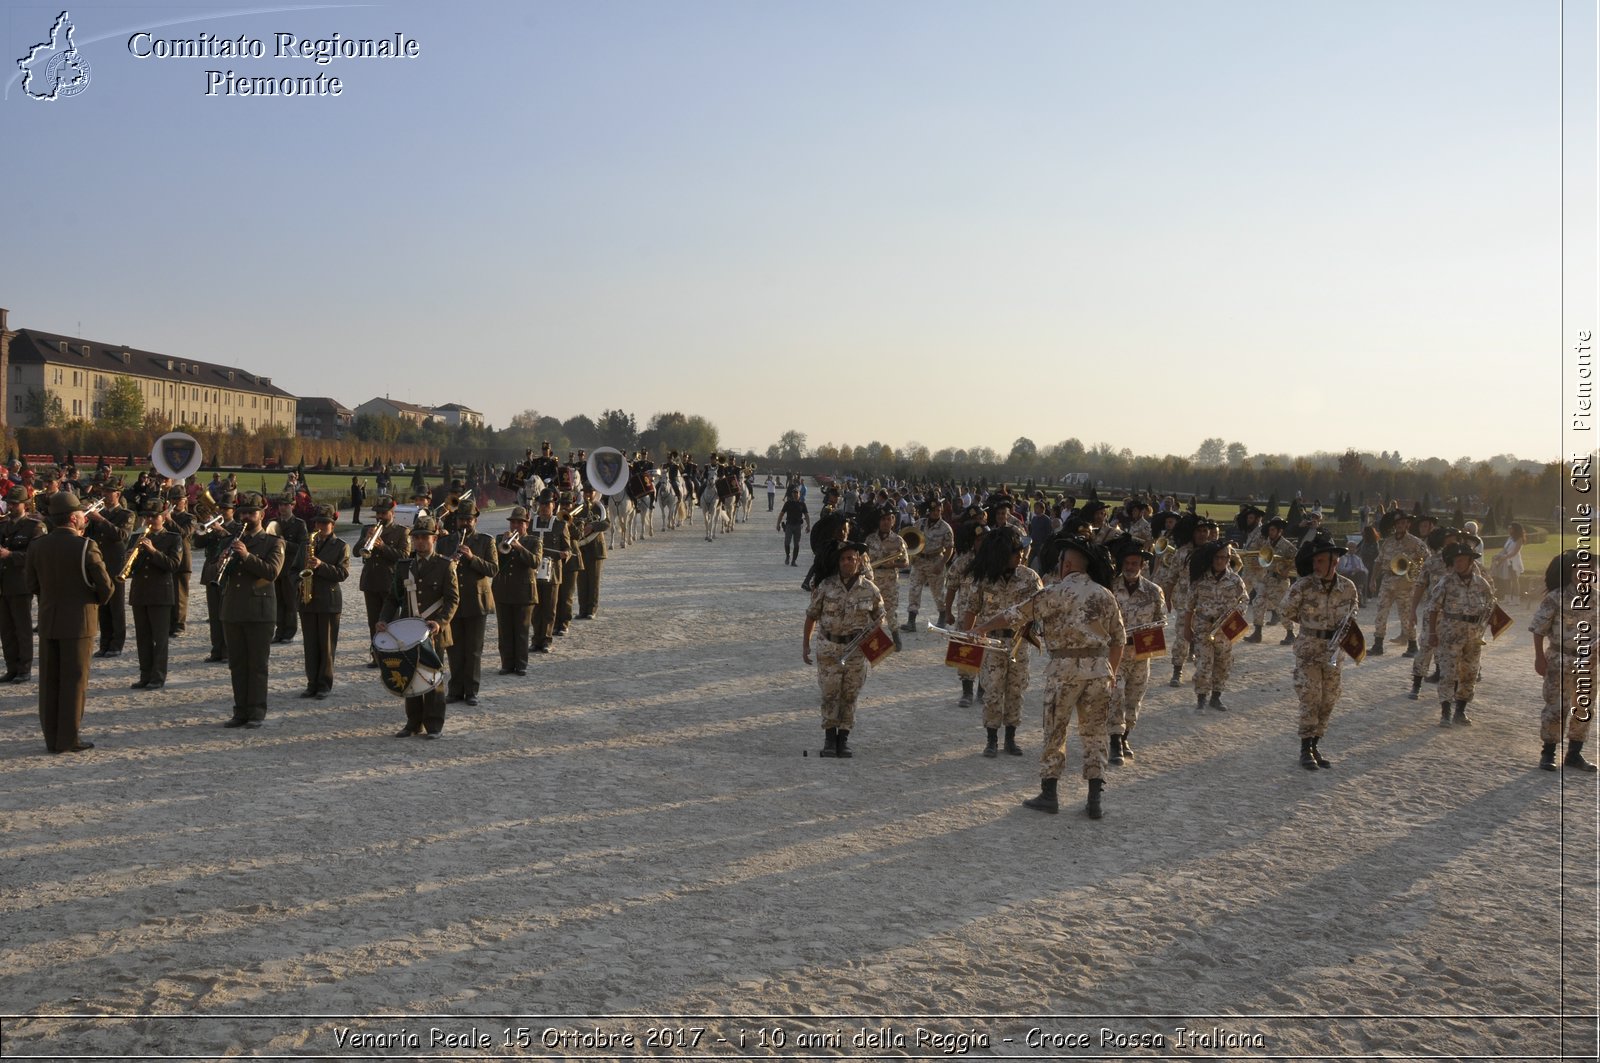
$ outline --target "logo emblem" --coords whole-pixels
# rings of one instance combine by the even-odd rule
[[[202,460],[199,442],[194,437],[182,432],[171,432],[162,436],[156,441],[152,453],[152,462],[158,472],[170,479],[181,481],[198,471]]]
[[[588,467],[589,481],[600,494],[611,496],[619,494],[626,490],[630,470],[625,462],[623,453],[612,447],[601,447],[592,452],[589,457]]]
[[[72,42],[75,29],[68,11],[63,10],[51,28],[49,39],[30,48],[28,54],[16,61],[23,75],[20,87],[29,98],[46,102],[77,95],[84,91],[90,83],[90,66]]]

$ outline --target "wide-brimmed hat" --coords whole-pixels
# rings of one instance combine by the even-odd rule
[[[415,519],[410,529],[410,534],[414,537],[418,535],[435,536],[439,533],[437,523],[431,516],[419,515]]]
[[[1469,544],[1465,542],[1457,542],[1444,547],[1443,558],[1446,563],[1453,563],[1456,558],[1463,556],[1468,556],[1474,559],[1480,559],[1482,555]]]
[[[64,490],[53,493],[50,497],[48,504],[48,513],[53,518],[65,517],[74,512],[81,510],[83,506],[77,495],[71,491]]]
[[[521,521],[525,522],[529,520],[529,513],[524,507],[516,506],[511,509],[508,519],[510,521]]]

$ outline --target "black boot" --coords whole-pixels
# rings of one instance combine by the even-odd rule
[[[838,756],[838,732],[836,728],[827,728],[825,732],[825,739],[824,746],[820,754],[823,758],[834,758]]]
[[[1555,757],[1557,747],[1557,743],[1551,742],[1543,743],[1539,767],[1544,770],[1553,772],[1558,770]]]
[[[1419,695],[1423,680],[1421,676],[1413,675],[1412,680],[1412,687],[1408,696],[1410,700],[1419,700]]]
[[[1368,656],[1380,656],[1384,654],[1383,644],[1384,640],[1382,636],[1376,636],[1373,645],[1368,652]]]
[[[1450,702],[1444,700],[1441,704],[1441,710],[1440,727],[1451,727],[1451,718],[1452,714]]]
[[[913,634],[916,630],[916,619],[918,614],[916,610],[909,610],[907,616],[907,622],[901,626],[900,631]]]
[[[897,629],[892,632],[893,645],[896,652],[900,652],[903,648],[899,630]]]
[[[1418,644],[1415,638],[1408,640],[1407,649],[1403,652],[1402,656],[1408,658],[1413,658],[1417,656],[1418,650]]]
[[[1181,665],[1174,667],[1168,686],[1175,688],[1182,686],[1182,670]]]
[[[853,752],[848,748],[847,741],[850,732],[848,730],[840,729],[837,734],[837,757],[844,759],[853,757]]]
[[[982,755],[987,758],[994,758],[998,756],[998,729],[992,727],[986,729],[987,735],[987,741]]]
[[[1284,638],[1280,641],[1279,645],[1291,645],[1296,641],[1296,636],[1293,630],[1287,630]]]
[[[1102,779],[1090,779],[1088,783],[1088,797],[1085,811],[1089,818],[1098,820],[1104,815],[1101,802],[1104,783]]]
[[[1440,667],[1436,664],[1431,674],[1426,677],[1426,682],[1436,684],[1440,682],[1441,678]]]
[[[973,692],[974,680],[964,678],[961,680],[962,688],[962,694],[958,702],[958,707],[970,707],[973,703]]]
[[[1220,691],[1213,691],[1210,696],[1209,705],[1210,708],[1217,711],[1227,711],[1226,706],[1222,704],[1220,697]]]
[[[1460,726],[1469,726],[1472,721],[1466,716],[1466,710],[1467,702],[1462,700],[1455,701],[1455,710],[1453,724]]]
[[[1207,696],[1205,693],[1197,693],[1196,697],[1197,701],[1196,708],[1196,712],[1203,712],[1206,706]]]
[[[1320,738],[1315,737],[1311,739],[1311,753],[1318,768],[1327,769],[1332,767],[1331,761],[1327,760],[1320,752],[1319,745]]]
[[[1259,643],[1263,641],[1263,624],[1257,623],[1254,628],[1253,632],[1242,641],[1251,643]]]
[[[1025,800],[1021,803],[1026,807],[1055,815],[1059,811],[1058,792],[1058,780],[1053,778],[1046,778],[1041,780],[1041,793],[1035,797]]]
[[[1120,741],[1120,735],[1114,734],[1108,735],[1108,752],[1107,763],[1116,766],[1121,766],[1124,762],[1121,750]]]
[[[1587,761],[1582,755],[1583,741],[1569,741],[1567,754],[1563,762],[1564,766],[1586,772],[1595,772],[1597,769],[1595,765]]]
[[[1130,762],[1135,760],[1134,753],[1128,741],[1127,734],[1123,734],[1120,739],[1121,750],[1125,761]]]
[[[1016,725],[1007,725],[1005,731],[1004,750],[1008,755],[1021,756],[1023,752],[1015,739],[1016,729]]]
[[[1299,762],[1301,767],[1310,770],[1317,770],[1317,765],[1316,760],[1312,753],[1312,744],[1313,740],[1310,738],[1301,738],[1301,750]]]

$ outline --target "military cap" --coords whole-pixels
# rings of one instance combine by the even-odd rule
[[[431,516],[419,515],[414,521],[409,532],[414,537],[418,535],[435,536],[438,532],[437,523]]]
[[[70,491],[64,490],[53,493],[49,498],[48,509],[49,515],[53,518],[62,518],[82,509],[83,507],[77,495]]]
[[[1107,509],[1107,505],[1103,500],[1095,499],[1087,502],[1078,510],[1085,515]]]
[[[317,505],[314,511],[314,521],[317,523],[335,523],[337,519],[337,513],[333,506],[329,505]]]
[[[1444,560],[1448,563],[1453,563],[1456,558],[1466,556],[1477,559],[1483,556],[1469,544],[1464,542],[1457,542],[1446,546],[1443,553]]]
[[[413,490],[410,497],[413,501],[419,500],[431,501],[432,496],[431,491],[425,489]]]
[[[264,508],[264,497],[254,492],[247,492],[240,497],[235,506],[238,511],[245,512],[258,512]]]
[[[529,519],[529,513],[523,506],[515,506],[510,512],[508,519],[510,521],[518,521],[527,522]]]
[[[172,485],[165,489],[164,496],[167,500],[175,502],[181,500],[186,497],[186,490],[180,485]]]
[[[559,499],[559,493],[554,487],[547,487],[539,493],[537,500],[540,504],[549,503],[553,504]]]
[[[395,506],[395,502],[393,498],[389,496],[379,497],[373,504],[372,509],[376,512],[385,512],[393,510]]]
[[[148,496],[140,507],[140,515],[144,516],[165,515],[169,510],[169,503],[164,499],[153,496]]]
[[[291,492],[285,492],[274,500],[277,505],[286,505],[293,506],[296,500],[295,494]]]
[[[235,508],[237,504],[238,498],[237,492],[231,491],[223,491],[216,504],[220,508]]]
[[[1275,516],[1265,521],[1265,527],[1272,527],[1287,528],[1288,524],[1287,520],[1280,516]]]
[[[853,540],[846,539],[844,540],[836,540],[834,544],[834,548],[836,552],[841,554],[848,552],[866,553],[867,549],[864,544]]]
[[[14,485],[7,493],[5,498],[8,503],[24,503],[28,501],[30,496],[27,487],[20,485]]]

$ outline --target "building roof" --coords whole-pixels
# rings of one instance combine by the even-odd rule
[[[455,411],[465,413],[481,414],[481,412],[458,403],[449,403],[434,408],[435,410],[448,411]]]
[[[291,399],[297,397],[272,383],[270,377],[259,376],[248,371],[134,348],[32,329],[16,330],[10,349],[12,363],[47,363],[113,375],[133,375],[201,386],[250,392]]]
[[[361,405],[366,406],[376,402],[381,402],[393,408],[398,412],[412,413],[425,419],[434,415],[431,409],[403,401],[385,397],[376,397]]]
[[[310,415],[330,412],[337,415],[353,415],[353,411],[331,397],[301,397],[298,401],[298,413]]]

